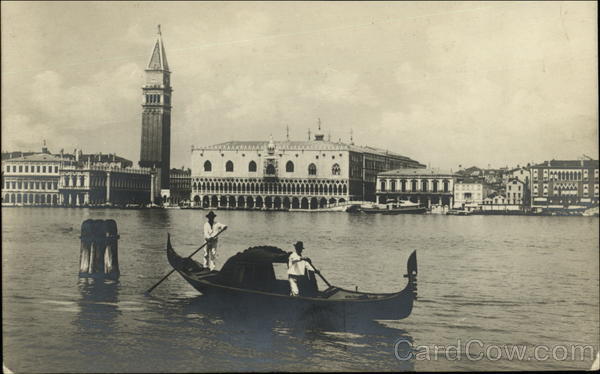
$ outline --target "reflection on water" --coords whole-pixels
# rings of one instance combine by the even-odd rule
[[[268,244],[290,250],[293,241],[304,240],[306,253],[331,282],[341,287],[374,292],[393,292],[404,288],[407,256],[416,248],[419,259],[419,297],[409,318],[398,321],[344,323],[337,319],[276,320],[267,313],[253,314],[209,302],[175,273],[145,298],[144,292],[171,269],[166,260],[165,247],[167,231],[171,233],[174,246],[184,256],[203,244],[201,229],[205,212],[193,210],[41,209],[37,208],[2,209],[3,313],[4,363],[14,372],[178,372],[227,371],[397,370],[588,369],[592,362],[564,361],[525,361],[398,361],[393,349],[400,339],[421,346],[456,344],[457,340],[479,339],[491,344],[591,344],[598,351],[599,306],[598,285],[598,219],[585,217],[379,216],[340,214],[293,214],[278,212],[218,211],[218,219],[230,227],[220,239],[219,266],[230,256],[250,246]],[[87,219],[115,219],[120,232],[119,253],[121,276],[118,282],[78,278],[80,224]],[[399,356],[405,356],[409,345],[400,345]]]
[[[215,335],[215,339],[222,343],[226,342],[234,346],[242,341],[252,349],[255,355],[267,357],[289,357],[287,365],[314,362],[320,370],[348,370],[363,366],[365,362],[372,362],[372,369],[389,367],[390,355],[390,344],[400,339],[413,342],[411,336],[404,330],[387,327],[375,321],[362,321],[358,323],[345,323],[343,317],[326,319],[304,319],[300,320],[274,319],[268,314],[247,314],[232,308],[225,308],[214,300],[199,296],[191,298],[177,299],[170,304],[189,320],[198,321],[212,330]],[[414,370],[413,362],[407,361],[395,366],[397,370]],[[258,365],[246,369],[263,370],[267,367]],[[401,347],[400,352],[407,353],[407,346]],[[298,368],[310,369],[310,366],[299,365]]]
[[[115,322],[121,312],[119,309],[119,300],[118,295],[120,286],[120,282],[111,280],[88,278],[79,278],[78,286],[81,297],[78,303],[79,308],[79,312],[74,322],[77,327],[80,334],[84,335],[89,334],[99,333],[110,335],[114,332],[115,326]]]

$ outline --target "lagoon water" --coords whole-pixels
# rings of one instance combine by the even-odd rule
[[[412,215],[388,216],[334,213],[309,213],[217,211],[218,219],[230,227],[220,240],[218,266],[231,255],[252,245],[271,244],[290,251],[292,241],[304,240],[307,254],[331,283],[348,288],[378,292],[390,292],[404,288],[407,256],[416,248],[418,256],[418,298],[410,318],[369,324],[352,330],[247,315],[212,307],[177,274],[173,274],[148,297],[143,292],[170,270],[165,254],[166,234],[170,231],[175,249],[186,256],[202,244],[201,228],[205,210],[149,210],[6,208],[2,210],[2,285],[4,365],[14,372],[139,372],[376,370],[531,370],[589,369],[593,360],[591,352],[575,358],[559,350],[547,360],[510,359],[489,348],[488,357],[478,356],[490,346],[523,345],[529,353],[542,344],[550,350],[557,346],[591,345],[595,356],[599,346],[599,220],[593,217],[469,216]],[[117,220],[120,235],[119,256],[121,275],[119,282],[95,282],[78,278],[80,224],[88,218]],[[420,354],[406,361],[409,345]],[[471,341],[479,351],[464,352]]]

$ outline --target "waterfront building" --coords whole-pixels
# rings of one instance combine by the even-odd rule
[[[141,146],[139,166],[143,168],[155,169],[157,176],[153,190],[155,194],[154,198],[163,197],[163,201],[170,196],[169,186],[171,121],[171,102],[172,90],[170,82],[170,73],[159,24],[157,38],[145,73],[146,81],[142,88],[142,127]]]
[[[524,206],[524,199],[527,194],[527,185],[522,181],[516,178],[508,180],[505,186],[505,194],[507,201],[508,205],[516,205],[522,207]]]
[[[388,171],[380,172],[377,177],[377,194],[379,203],[385,203],[391,200],[409,200],[413,202],[429,208],[433,206],[446,206],[451,207],[453,202],[453,191],[455,180],[455,176],[452,172],[431,168],[418,169],[414,168],[403,168]]]
[[[170,171],[170,199],[163,195],[163,202],[168,202],[171,204],[178,204],[186,201],[190,201],[191,189],[191,169],[184,169],[183,167],[180,169],[172,168]]]
[[[257,209],[312,209],[321,208],[353,200],[374,200],[376,179],[379,172],[392,169],[425,166],[405,156],[384,150],[339,142],[325,141],[319,125],[319,130],[310,141],[232,141],[204,147],[192,147],[192,189],[191,200],[197,205],[208,207]]]
[[[145,205],[151,201],[153,181],[155,176],[150,169],[141,169],[110,167],[88,163],[84,166],[79,165],[65,166],[60,169],[60,177],[58,182],[59,204],[70,207],[77,206],[94,206],[111,205],[124,206],[128,204]]]
[[[515,179],[515,178],[529,186],[530,175],[530,171],[529,167],[524,167],[518,166],[515,168],[511,169],[505,174],[505,178],[504,182],[506,183],[510,179]]]
[[[599,179],[598,172],[599,160],[552,160],[531,166],[531,203],[532,209],[537,210],[544,208],[564,208],[570,206],[589,206],[598,205],[599,195]]]
[[[469,211],[479,209],[483,203],[484,198],[488,196],[489,192],[489,188],[486,183],[479,180],[467,179],[459,180],[454,184],[454,203],[453,208],[464,209]]]
[[[506,182],[503,193],[492,193],[483,200],[481,208],[484,211],[518,211],[526,208],[525,201],[528,189],[526,184],[516,178],[513,178]]]
[[[2,205],[25,206],[54,206],[59,205],[59,193],[58,186],[60,169],[63,164],[70,164],[70,161],[59,156],[50,154],[45,147],[42,152],[7,159],[2,161]]]
[[[120,204],[133,203],[147,203],[150,198],[150,188],[151,173],[150,169],[140,170],[131,168],[133,162],[115,154],[84,154],[81,149],[75,149],[72,155],[61,150],[59,154],[51,154],[44,144],[41,152],[12,152],[7,154],[18,156],[2,160],[2,205],[31,206],[72,206],[101,205],[108,202]]]

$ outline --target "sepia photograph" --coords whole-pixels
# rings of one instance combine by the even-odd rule
[[[598,58],[598,2],[589,1],[4,1],[0,2],[2,281],[2,373],[402,372],[569,371],[600,370],[600,280]]]

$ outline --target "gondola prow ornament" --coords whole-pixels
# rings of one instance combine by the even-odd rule
[[[114,279],[118,279],[120,273],[118,259],[118,242],[119,236],[116,222],[112,219],[106,220],[98,220],[86,219],[81,226],[81,237],[79,277],[93,277]]]

